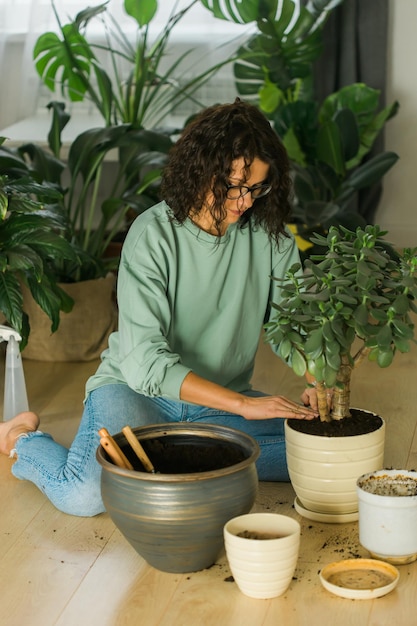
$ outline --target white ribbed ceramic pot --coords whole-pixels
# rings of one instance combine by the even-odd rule
[[[298,558],[300,542],[300,526],[299,522],[288,516],[271,513],[251,513],[230,519],[224,526],[224,538],[226,554],[233,577],[238,587],[243,594],[253,598],[265,599],[280,596],[287,590],[293,577]]]
[[[365,473],[380,469],[383,465],[385,434],[385,424],[383,420],[380,428],[372,432],[355,436],[337,437],[320,436],[299,432],[290,427],[287,420],[285,424],[286,450],[287,462],[290,479],[297,496],[296,501],[296,510],[306,518],[318,520],[323,515],[323,521],[330,522],[354,521],[358,519],[358,500],[356,486],[357,479]]]
[[[359,540],[362,546],[368,550],[373,558],[378,558],[396,565],[411,563],[417,559],[417,471],[385,469],[367,474],[358,478],[357,487],[359,506]]]

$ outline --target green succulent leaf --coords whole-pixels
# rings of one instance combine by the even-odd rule
[[[369,313],[366,304],[362,303],[354,310],[353,315],[354,320],[360,325],[364,326],[368,322],[369,318]]]
[[[393,310],[398,315],[402,315],[408,312],[409,308],[409,300],[408,296],[404,294],[399,294],[401,295],[397,296],[391,306]]]
[[[326,320],[322,328],[323,337],[326,343],[330,344],[334,342],[334,334],[333,332],[331,323],[327,320]]]
[[[295,349],[292,353],[291,358],[291,362],[292,368],[296,375],[300,376],[304,376],[306,372],[307,368],[305,359],[303,355],[299,350]]]
[[[327,387],[331,388],[335,387],[337,379],[337,370],[333,369],[330,365],[326,365],[324,369],[324,381]]]
[[[384,324],[387,322],[388,318],[387,312],[385,310],[377,309],[379,308],[370,307],[369,311],[370,317],[371,317],[378,322]]]
[[[411,348],[410,341],[406,339],[397,337],[394,337],[394,342],[395,348],[399,350],[402,353],[406,353],[410,352]]]
[[[379,331],[377,335],[377,340],[380,350],[388,349],[391,345],[393,340],[393,336],[392,331],[390,325],[384,325]]]
[[[378,353],[377,357],[377,361],[378,365],[382,368],[385,368],[390,366],[393,360],[394,355],[392,351],[393,350],[388,350],[382,351],[381,349]]]
[[[413,338],[414,334],[414,325],[405,323],[405,322],[399,319],[392,319],[391,325],[395,332],[398,337],[404,339],[409,340]]]
[[[307,355],[312,359],[316,359],[321,355],[323,348],[323,332],[321,328],[313,330],[309,336],[306,340],[304,348]]]
[[[334,343],[326,345],[326,361],[328,366],[336,372],[338,372],[341,365],[341,358],[339,352],[339,346],[335,341]]]
[[[287,338],[283,338],[279,345],[279,353],[282,359],[286,361],[289,357],[291,353],[292,348],[292,344],[291,343]]]

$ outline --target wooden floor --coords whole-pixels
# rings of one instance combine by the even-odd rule
[[[169,574],[160,572],[147,565],[121,535],[106,514],[87,519],[72,517],[58,512],[31,483],[18,481],[10,473],[11,459],[0,457],[0,625],[5,626],[138,626],[346,626],[415,626],[417,622],[417,563],[400,567],[401,577],[397,589],[387,596],[372,601],[348,600],[335,597],[321,587],[318,575],[321,568],[331,561],[368,555],[359,545],[357,524],[323,524],[302,519],[293,508],[294,492],[289,484],[261,483],[256,509],[287,514],[301,521],[302,529],[300,556],[294,579],[285,595],[271,600],[255,600],[241,595],[234,582],[227,581],[230,574],[224,554],[211,569],[191,574]],[[416,408],[417,392],[417,348],[408,355],[399,355],[391,368],[382,371],[372,363],[364,363],[355,375],[352,405],[378,412],[387,421],[386,466],[415,468],[417,464]],[[51,364],[25,360],[24,364],[30,406],[41,414],[41,428],[65,444],[69,444],[77,428],[82,409],[85,379],[95,370],[97,363],[77,364]],[[260,350],[254,382],[256,386],[270,392],[278,390],[295,399],[299,398],[303,383],[263,345]]]

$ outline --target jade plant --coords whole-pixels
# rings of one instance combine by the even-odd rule
[[[315,378],[319,405],[320,419],[324,421],[338,420],[350,417],[350,390],[352,372],[366,357],[383,368],[390,366],[397,352],[408,353],[414,338],[413,314],[417,313],[417,249],[406,248],[400,254],[385,239],[386,232],[378,226],[367,225],[354,231],[341,227],[331,227],[326,237],[318,234],[313,240],[325,251],[305,261],[303,271],[299,263],[291,267],[283,279],[279,280],[279,300],[272,305],[275,310],[273,320],[266,325],[266,340],[273,344],[280,357],[289,364],[297,375],[302,376],[308,372]],[[334,390],[332,408],[328,407],[327,392],[330,387]]]

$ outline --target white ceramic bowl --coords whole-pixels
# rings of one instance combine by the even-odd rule
[[[228,521],[224,528],[224,536],[226,553],[231,571],[235,581],[241,592],[248,596],[255,598],[272,598],[283,594],[289,587],[295,570],[298,558],[300,541],[300,524],[290,517],[272,513],[253,513],[234,518]],[[242,533],[249,536],[238,536]],[[267,536],[269,538],[258,538]]]

